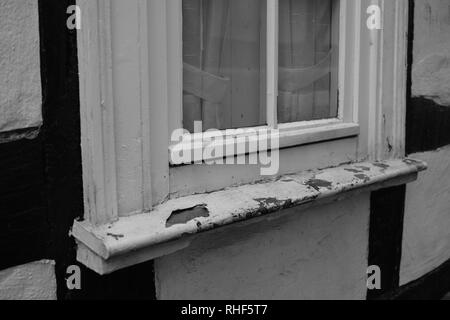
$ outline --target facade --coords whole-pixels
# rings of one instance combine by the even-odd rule
[[[3,76],[0,80],[0,216],[1,222],[0,299],[308,299],[440,299],[450,291],[450,130],[450,37],[450,14],[448,0],[347,1],[261,0],[126,0],[58,0],[5,0],[0,3],[0,69]],[[202,132],[208,130],[216,135],[213,140]],[[178,128],[185,128],[175,140]]]

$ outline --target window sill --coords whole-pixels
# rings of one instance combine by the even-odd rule
[[[427,169],[426,163],[410,159],[371,163],[367,162],[344,165],[338,167],[285,176],[261,183],[239,186],[212,193],[189,196],[171,200],[157,207],[151,212],[122,218],[111,224],[95,227],[86,222],[75,221],[72,232],[78,244],[78,261],[100,274],[108,274],[117,270],[173,253],[186,248],[197,234],[240,222],[249,221],[255,222],[267,218],[273,219],[291,211],[282,211],[294,207],[305,208],[342,199],[363,191],[371,191],[407,183],[416,180],[419,172]]]

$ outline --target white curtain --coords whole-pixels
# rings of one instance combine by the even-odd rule
[[[220,108],[229,86],[229,78],[221,76],[221,57],[226,34],[229,11],[229,0],[183,0],[183,51],[184,63],[184,120],[185,128],[192,131],[194,121],[203,121],[203,128],[222,128],[220,113]]]
[[[192,131],[194,121],[203,121],[203,129],[215,128],[220,129],[251,126],[265,124],[265,74],[266,2],[262,0],[183,0],[183,47],[184,69],[184,128]],[[332,116],[330,109],[330,93],[331,83],[330,68],[333,55],[331,34],[332,16],[332,0],[280,0],[279,71],[279,92],[278,111],[279,123],[326,118]]]
[[[333,116],[330,102],[331,78],[331,66],[334,54],[332,47],[332,39],[331,35],[333,0],[280,0],[279,53],[279,87],[278,110],[278,122],[283,123],[329,118]]]

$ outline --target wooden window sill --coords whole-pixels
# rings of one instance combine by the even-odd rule
[[[122,218],[113,223],[95,227],[86,222],[75,221],[72,232],[78,244],[77,259],[83,264],[100,274],[108,274],[117,270],[170,254],[187,247],[196,235],[232,224],[248,222],[257,222],[263,219],[271,219],[279,217],[286,213],[299,212],[283,210],[295,207],[304,208],[339,200],[361,192],[366,192],[403,184],[416,180],[419,172],[426,170],[427,166],[424,162],[410,159],[369,162],[348,164],[333,168],[299,173],[258,183],[228,188],[224,190],[211,193],[188,196],[170,200],[149,212]]]

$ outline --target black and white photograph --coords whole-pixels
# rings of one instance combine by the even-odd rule
[[[288,309],[299,310],[301,301],[450,300],[450,0],[0,0],[0,301],[148,301],[147,309],[163,312],[168,319],[226,319],[231,318],[275,319]]]

